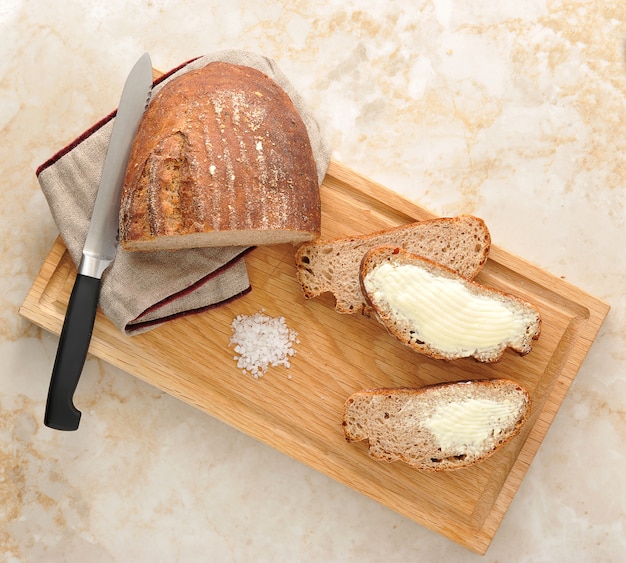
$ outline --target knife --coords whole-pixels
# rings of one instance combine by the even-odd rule
[[[115,118],[94,207],[77,274],[66,313],[50,382],[44,419],[44,424],[53,429],[69,431],[78,429],[81,413],[74,405],[73,397],[83,369],[91,339],[100,292],[101,276],[117,255],[119,214],[122,187],[132,144],[145,109],[149,103],[152,85],[152,66],[149,54],[145,53],[134,66],[125,83]]]

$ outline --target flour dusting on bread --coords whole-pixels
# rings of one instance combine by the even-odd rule
[[[120,242],[129,251],[168,250],[199,247],[248,246],[284,243],[298,244],[318,238],[321,227],[321,207],[317,167],[306,126],[287,93],[267,75],[251,67],[220,62],[213,62],[172,79],[156,95],[144,114],[131,153],[123,189],[120,214]]]

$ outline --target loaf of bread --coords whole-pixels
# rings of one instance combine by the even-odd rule
[[[418,469],[429,471],[455,470],[470,466],[488,458],[518,434],[530,414],[531,400],[527,391],[520,384],[504,379],[493,379],[440,384],[416,389],[378,389],[354,393],[345,403],[342,423],[346,440],[350,442],[369,440],[369,453],[372,458],[389,462],[402,461]]]
[[[360,279],[363,292],[382,324],[403,343],[415,350],[433,358],[450,360],[472,356],[482,362],[497,362],[508,346],[522,355],[530,352],[533,341],[540,336],[541,318],[537,307],[516,296],[487,287],[461,277],[451,269],[392,245],[373,248],[364,255],[360,268]]]
[[[325,292],[333,292],[336,301],[335,310],[340,313],[363,313],[367,315],[371,312],[361,290],[359,279],[359,269],[363,256],[368,250],[381,245],[394,245],[446,265],[468,279],[472,279],[483,267],[487,259],[491,243],[490,234],[483,220],[469,215],[421,221],[364,235],[327,240],[318,240],[301,245],[296,254],[297,277],[306,299],[311,299]]]
[[[267,75],[251,67],[221,62],[214,62],[174,78],[159,91],[144,114],[130,156],[123,189],[120,214],[120,241],[125,250],[170,250],[184,248],[220,246],[248,246],[289,242],[296,244],[319,237],[321,216],[319,188],[316,167],[306,127],[288,95]]]

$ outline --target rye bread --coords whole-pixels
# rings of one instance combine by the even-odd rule
[[[123,189],[120,214],[120,241],[125,250],[172,250],[181,248],[227,246],[249,246],[288,242],[296,244],[319,237],[321,216],[319,188],[316,166],[306,127],[290,98],[279,85],[263,73],[251,67],[215,61],[199,69],[190,71],[172,80],[159,91],[144,114],[131,152]]]
[[[398,247],[384,246],[372,249],[365,254],[360,265],[360,281],[363,292],[378,319],[392,335],[411,348],[432,358],[450,360],[471,356],[481,362],[498,362],[507,347],[523,355],[529,353],[541,330],[541,316],[536,306],[514,295],[484,286],[460,276],[451,269]],[[397,278],[399,270],[403,267],[403,278]]]
[[[468,214],[451,218],[442,218],[417,222],[367,234],[324,240],[317,240],[302,244],[296,254],[297,277],[306,299],[311,299],[330,291],[336,299],[335,311],[345,314],[370,314],[371,310],[361,290],[359,279],[359,267],[365,253],[372,248],[382,245],[394,245],[444,264],[468,279],[473,279],[486,262],[491,244],[490,234],[483,220]]]
[[[402,388],[365,390],[354,393],[345,402],[342,422],[345,439],[349,442],[369,440],[369,455],[376,460],[388,462],[402,461],[418,469],[433,472],[462,469],[483,461],[502,448],[519,433],[528,418],[531,408],[531,396],[520,384],[506,379],[493,379],[438,384],[417,389]]]

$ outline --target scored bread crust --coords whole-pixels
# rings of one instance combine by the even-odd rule
[[[330,291],[336,299],[335,310],[343,314],[371,314],[371,309],[362,292],[359,279],[359,268],[364,254],[374,247],[388,244],[397,246],[446,265],[468,279],[473,279],[483,267],[487,260],[491,244],[490,234],[484,220],[470,215],[420,221],[363,235],[357,235],[325,240],[317,240],[302,244],[296,254],[296,275],[306,299],[311,299]]]
[[[247,246],[288,242],[296,244],[319,237],[321,225],[321,206],[316,165],[305,124],[286,92],[267,75],[251,67],[221,62],[214,62],[174,78],[159,91],[145,112],[131,151],[122,194],[120,216],[120,241],[125,250],[168,250],[180,248],[220,246]]]
[[[502,357],[506,348],[511,348],[521,355],[526,355],[531,351],[534,340],[538,339],[541,331],[541,316],[536,306],[516,296],[462,277],[451,269],[426,258],[410,253],[401,248],[390,246],[380,246],[366,252],[360,266],[359,276],[362,292],[375,313],[375,317],[383,324],[390,334],[414,350],[435,359],[452,360],[467,357],[472,357],[481,362],[489,363],[498,362]],[[464,285],[471,293],[501,302],[521,317],[525,324],[524,330],[512,338],[492,346],[454,353],[440,349],[433,343],[426,340],[420,333],[420,327],[389,308],[380,295],[375,295],[367,289],[366,278],[373,270],[387,261],[397,265],[406,264],[417,265],[434,276],[455,280]],[[455,322],[456,318],[450,317],[450,323]]]
[[[345,401],[342,422],[345,440],[349,442],[368,440],[368,454],[375,460],[389,462],[401,461],[420,470],[436,472],[462,469],[476,464],[490,457],[518,435],[530,415],[532,402],[529,392],[520,384],[508,379],[499,378],[488,380],[475,380],[440,383],[418,388],[383,388],[359,391],[353,394]],[[519,405],[513,423],[506,427],[500,435],[486,438],[479,449],[459,446],[445,450],[426,423],[439,407],[461,402],[470,399],[486,399],[498,401],[515,400]]]

